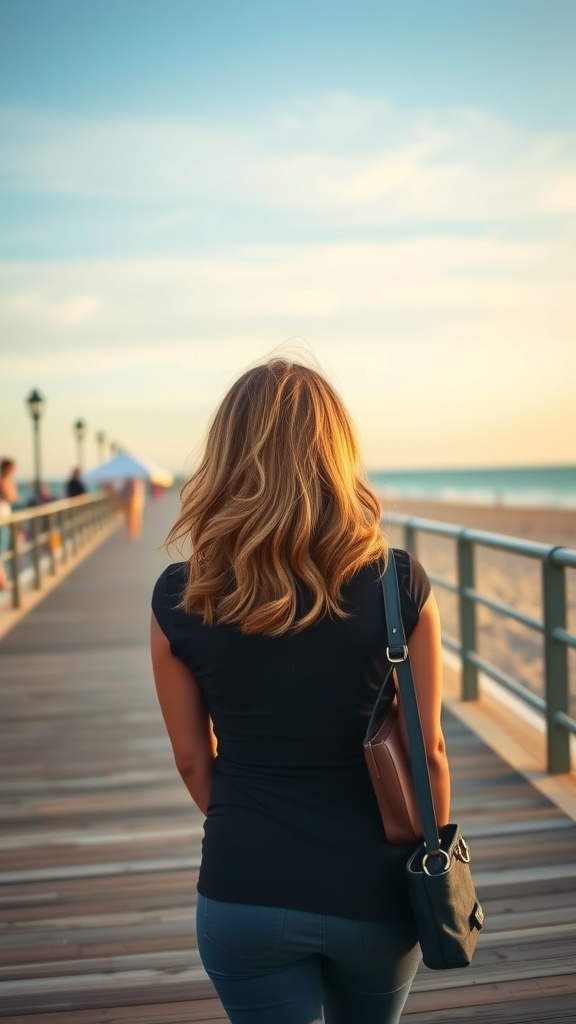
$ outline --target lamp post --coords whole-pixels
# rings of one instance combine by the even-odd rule
[[[83,444],[86,432],[86,424],[83,420],[79,419],[73,424],[73,429],[75,433],[77,444],[77,460],[78,466],[81,471],[83,470]]]
[[[45,403],[44,399],[38,390],[34,389],[30,393],[26,400],[33,424],[34,469],[34,487],[37,500],[40,503],[42,499],[41,488],[41,462],[40,439],[40,430],[39,426]]]
[[[96,433],[96,440],[98,448],[98,460],[101,465],[104,460],[104,456],[106,439],[106,435],[104,431],[101,430]]]

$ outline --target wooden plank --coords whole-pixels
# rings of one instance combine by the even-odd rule
[[[227,1020],[199,963],[194,932],[194,901],[203,825],[176,774],[152,686],[146,639],[150,586],[164,563],[152,557],[170,517],[155,506],[144,545],[126,545],[115,535],[0,644],[0,885],[0,1016],[10,1024],[177,1024]],[[445,729],[454,776],[454,812],[470,842],[477,885],[488,916],[473,965],[465,971],[435,972],[420,968],[405,1013],[410,1024],[445,1024],[447,1019],[503,1024],[576,1024],[576,827],[452,715],[445,714]]]
[[[428,1006],[420,1011],[413,1010],[415,1003],[410,1000],[405,1009],[404,1018],[411,1024],[446,1024],[448,1011],[453,1020],[461,1024],[472,1021],[476,1024],[574,1024],[575,991],[560,994],[554,993],[543,993],[538,989],[532,992],[532,986],[527,985],[524,994],[524,998],[507,998],[507,993],[500,987],[494,993],[493,1003],[488,997],[483,1005],[461,1006],[451,1006],[448,1001],[439,1009],[432,1009]]]
[[[164,1004],[151,1004],[139,1006],[118,1007],[64,1011],[53,1013],[10,1016],[6,1018],[6,1024],[191,1024],[191,1022],[214,1022],[214,1024],[224,1024],[228,1019],[224,1013],[220,1001],[214,998]]]

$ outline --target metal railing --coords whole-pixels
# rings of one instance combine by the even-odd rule
[[[478,675],[480,671],[544,717],[546,726],[547,771],[554,774],[571,770],[570,735],[576,735],[576,720],[570,716],[570,687],[568,648],[576,649],[576,636],[567,630],[567,570],[576,568],[576,550],[529,541],[406,515],[386,513],[384,523],[403,528],[403,546],[417,557],[417,534],[423,533],[451,539],[456,545],[457,578],[455,583],[440,574],[428,573],[433,584],[454,594],[458,604],[459,639],[443,633],[443,645],[460,656],[462,668],[462,700],[467,701],[477,700],[479,695]],[[543,638],[544,698],[535,693],[477,653],[477,606],[482,606],[540,633]],[[523,613],[513,606],[478,591],[475,586],[476,552],[478,548],[487,548],[538,560],[541,566],[542,596],[542,614],[540,618]]]
[[[24,605],[26,588],[35,592],[43,590],[47,578],[55,578],[68,562],[79,557],[84,549],[93,543],[98,534],[103,533],[119,516],[118,503],[111,496],[98,494],[81,496],[47,503],[12,512],[0,525],[3,540],[0,555],[10,582],[12,607],[17,610]]]

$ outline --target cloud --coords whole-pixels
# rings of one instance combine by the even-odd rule
[[[108,225],[129,223],[154,253],[157,235],[181,227],[192,240],[181,257],[163,248],[161,257],[141,259],[7,260],[0,266],[2,435],[21,460],[28,457],[29,430],[22,399],[31,385],[47,389],[54,464],[61,456],[60,434],[81,414],[116,437],[178,468],[201,435],[212,408],[235,375],[291,336],[303,337],[342,392],[358,422],[370,464],[382,464],[382,447],[411,407],[416,413],[394,449],[397,463],[492,461],[481,453],[481,438],[489,435],[498,461],[568,458],[574,432],[559,427],[573,420],[574,322],[576,136],[531,134],[481,111],[402,111],[381,99],[341,95],[280,107],[239,124],[180,119],[76,118],[40,111],[3,108],[0,178],[9,197],[18,193],[20,212],[33,194],[38,224],[51,238],[42,198],[54,197],[53,208],[72,220],[84,208],[103,221],[106,252],[112,254],[122,234],[108,234]],[[514,419],[516,437],[523,423],[532,448],[507,442],[506,417]],[[242,237],[258,238],[263,225],[275,244],[244,244]],[[201,217],[207,226],[206,242],[193,236]],[[209,228],[213,220],[223,226],[218,241]],[[14,223],[12,234],[30,229]]]
[[[58,300],[45,295],[40,291],[21,291],[7,296],[6,305],[8,314],[12,312],[17,319],[21,316],[34,322],[38,322],[58,328],[70,327],[75,328],[93,318],[100,305],[100,300],[96,296],[78,294],[63,300]]]
[[[533,134],[478,110],[404,112],[378,97],[328,96],[254,116],[243,123],[187,118],[80,118],[31,109],[1,108],[0,123],[3,145],[0,157],[0,179],[5,191],[137,203],[155,203],[184,208],[163,210],[163,217],[187,219],[199,203],[214,209],[245,208],[283,217],[302,216],[308,224],[372,228],[412,224],[534,221],[574,210],[573,180],[576,173],[576,133]]]
[[[65,431],[79,414],[124,442],[179,469],[201,437],[213,408],[235,376],[250,364],[267,356],[283,341],[291,355],[309,347],[342,392],[358,424],[369,464],[381,465],[382,440],[413,408],[414,420],[396,451],[397,463],[432,460],[438,463],[494,460],[494,455],[482,456],[481,437],[494,435],[493,423],[510,421],[538,434],[542,460],[568,459],[572,433],[564,435],[554,424],[573,415],[573,382],[576,366],[574,290],[572,279],[576,245],[570,237],[520,243],[495,238],[471,239],[440,237],[389,242],[340,245],[243,247],[204,259],[33,262],[5,263],[0,267],[0,317],[3,322],[2,382],[5,394],[0,404],[7,439],[20,421],[22,457],[27,458],[28,440],[21,399],[32,384],[49,394],[55,453],[58,449],[56,425]],[[496,461],[515,461],[504,427]],[[62,312],[86,313],[75,323],[63,324]],[[417,440],[424,423],[430,435],[424,446]]]
[[[21,353],[41,350],[48,345],[65,350],[79,345],[102,350],[188,342],[197,337],[212,337],[215,342],[233,336],[268,336],[272,343],[292,334],[352,330],[364,335],[414,337],[435,322],[435,332],[449,332],[452,326],[486,334],[486,344],[498,326],[507,325],[507,344],[521,343],[523,330],[531,335],[545,327],[568,334],[574,314],[573,268],[576,261],[576,240],[568,235],[542,241],[509,241],[496,236],[476,239],[440,236],[383,242],[322,245],[239,246],[208,258],[109,261],[5,262],[1,265],[0,309],[4,338]]]

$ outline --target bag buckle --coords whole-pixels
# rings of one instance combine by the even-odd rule
[[[408,649],[406,645],[400,646],[392,648],[388,647],[386,649],[386,656],[388,661],[393,664],[401,663],[407,660],[408,656]]]

